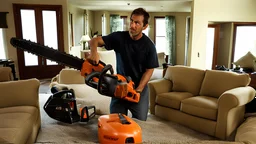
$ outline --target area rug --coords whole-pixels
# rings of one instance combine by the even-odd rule
[[[97,128],[97,116],[88,122],[81,122],[70,124],[63,123],[50,118],[43,109],[43,105],[48,98],[50,94],[40,94],[40,98],[41,116],[42,122],[40,131],[38,135],[36,143],[38,144],[53,143],[79,143],[83,144],[92,143],[99,143],[98,139]],[[186,144],[228,144],[231,142],[225,141],[220,141],[215,138],[198,132],[180,125],[173,122],[163,120],[153,115],[149,115],[147,121],[142,121],[134,119],[140,126],[142,130],[142,137],[143,143],[151,143]],[[236,143],[239,144],[239,142]]]

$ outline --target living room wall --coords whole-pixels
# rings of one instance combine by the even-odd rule
[[[219,48],[217,56],[217,64],[219,65],[223,65],[228,68],[230,68],[231,62],[232,51],[233,35],[233,23],[229,22],[227,23],[220,23],[220,31],[219,44]]]
[[[191,23],[191,29],[189,47],[189,53],[188,64],[192,67],[200,68],[205,69],[206,51],[206,39],[208,23],[209,21],[220,22],[230,22],[234,21],[239,22],[256,22],[256,0],[224,0],[226,1],[220,0],[195,0],[192,2]]]
[[[0,3],[0,8],[2,12],[9,12],[7,15],[7,22],[8,28],[3,30],[4,34],[4,38],[7,40],[6,45],[7,50],[6,55],[8,59],[12,59],[15,63],[15,67],[17,76],[19,77],[18,65],[17,58],[16,48],[12,48],[14,47],[9,42],[11,38],[16,36],[14,20],[13,8],[12,5],[13,3],[20,4],[36,4],[55,5],[62,5],[63,17],[63,24],[64,50],[68,52],[69,49],[68,44],[68,10],[67,12],[68,4],[67,0],[46,0],[42,1],[28,0],[22,0],[24,1],[18,0],[1,0]]]
[[[185,53],[185,46],[186,22],[186,18],[191,14],[187,12],[170,12],[166,13],[160,12],[150,12],[150,18],[151,16],[149,23],[149,36],[153,42],[154,40],[154,29],[155,25],[154,21],[154,17],[157,17],[169,15],[175,16],[176,20],[176,53],[177,55],[176,60],[177,64],[182,65],[184,65]],[[127,19],[131,18],[130,17],[131,12],[113,11],[94,11],[94,31],[98,31],[100,35],[101,34],[102,34],[101,28],[102,29],[101,17],[105,12],[107,24],[107,34],[111,33],[110,32],[109,19],[109,15],[112,14],[117,14],[121,16],[127,16]]]
[[[72,5],[68,5],[68,11],[71,15],[72,13],[73,23],[73,28],[74,46],[75,46],[79,45],[80,41],[80,40],[82,36],[85,32],[84,27],[85,20],[84,13],[85,13],[84,9],[81,9],[76,7]],[[71,26],[69,25],[68,29],[69,35],[69,40],[70,38],[71,30]]]

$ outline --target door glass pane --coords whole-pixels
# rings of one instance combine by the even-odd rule
[[[213,54],[214,44],[214,40],[215,28],[208,28],[207,33],[207,39],[206,54],[206,69],[207,69],[211,70],[212,68]]]
[[[162,52],[167,53],[166,48],[166,33],[165,22],[165,18],[157,18],[155,19],[156,21],[155,29],[156,33],[155,42],[157,53],[158,53]]]
[[[4,45],[3,34],[3,30],[4,29],[0,28],[0,59],[6,59],[5,50]]]
[[[44,41],[44,45],[45,45],[57,50],[58,48],[57,30],[56,11],[53,11],[45,10],[43,12],[43,25]],[[46,63],[48,65],[57,65],[57,63],[49,60],[47,60]]]
[[[164,37],[156,37],[156,46],[157,50],[156,48],[157,52],[157,53],[164,52],[166,53],[166,38]]]
[[[236,61],[240,58],[246,54],[250,51],[255,57],[256,55],[256,26],[237,26],[236,33],[235,50],[234,57],[234,61]]]
[[[23,39],[30,40],[34,42],[37,42],[36,35],[35,16],[35,14],[34,10],[26,10],[22,9],[21,12],[21,17],[22,29],[22,33]],[[36,55],[26,52],[24,52],[25,62],[25,66],[29,66],[38,65],[38,57]]]
[[[165,19],[166,18],[156,18],[156,36],[166,36],[165,20]]]

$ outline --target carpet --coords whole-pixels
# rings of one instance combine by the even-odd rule
[[[36,143],[41,144],[50,143],[48,144],[57,143],[79,143],[83,144],[98,143],[97,126],[97,117],[93,118],[88,122],[81,122],[70,124],[63,123],[50,118],[43,109],[43,105],[48,98],[50,94],[40,94],[41,119],[42,121],[41,128],[38,135]],[[215,138],[198,132],[180,125],[173,122],[163,120],[153,115],[149,115],[147,121],[142,121],[135,119],[134,120],[139,124],[142,129],[142,135],[143,143],[152,143],[185,144],[230,144],[231,142],[225,141],[219,141]],[[233,142],[233,143],[237,144],[241,144],[238,142]]]
[[[51,82],[51,79],[43,79],[41,80],[40,81],[39,93],[41,94],[51,94],[50,87],[49,86]]]

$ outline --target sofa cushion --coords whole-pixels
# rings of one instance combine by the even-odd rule
[[[201,83],[202,83],[204,77],[205,71],[200,69],[188,67],[186,66],[182,66],[176,65],[178,66],[170,66],[168,67],[164,78],[172,80],[173,84],[173,86],[172,90],[178,92],[188,92],[193,94],[194,95],[198,95],[201,87]]]
[[[179,110],[180,108],[181,100],[194,96],[190,93],[186,92],[169,92],[167,93],[158,94],[156,98],[156,103],[159,105],[172,108],[177,109]]]
[[[58,78],[57,82],[63,84],[85,84],[85,80],[83,76],[82,77],[79,70],[71,69],[67,68],[69,69],[62,69],[59,74],[58,77]]]
[[[248,52],[243,56],[240,58],[235,62],[234,63],[234,64],[243,68],[254,68],[254,65],[256,58],[250,51]]]
[[[253,117],[249,117],[238,127],[235,138],[235,141],[239,141],[243,142],[247,144],[252,144],[256,143],[256,136],[255,138],[256,132],[256,117],[252,116]]]
[[[218,109],[217,100],[219,99],[215,98],[206,96],[196,96],[194,97],[190,97],[192,98],[185,99],[181,101],[181,111],[186,113],[192,115],[208,119],[213,120],[217,120],[217,107]]]
[[[248,74],[241,74],[233,72],[226,71],[212,70],[206,70],[205,77],[203,81],[202,86],[200,91],[200,95],[215,97],[217,98],[221,96],[221,94],[228,90],[239,87],[243,87],[248,85],[250,82],[250,78]]]
[[[1,134],[0,139],[0,143],[26,143],[32,133],[34,124],[36,123],[38,118],[40,118],[38,114],[39,114],[39,109],[33,106],[18,106],[14,107],[10,107],[2,108],[0,110],[0,132]]]

